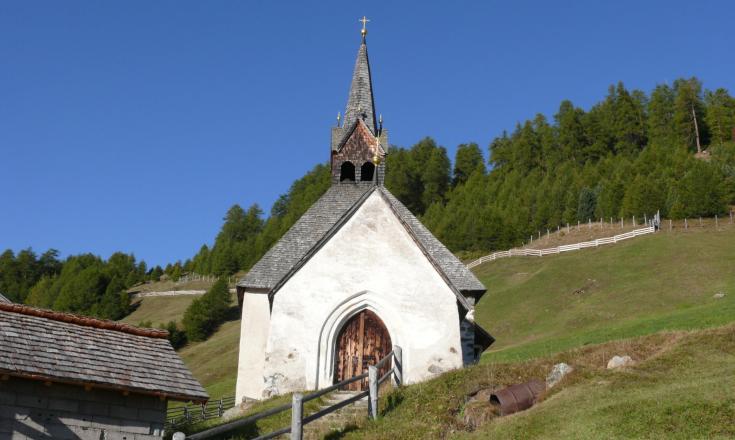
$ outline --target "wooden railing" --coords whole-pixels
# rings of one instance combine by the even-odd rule
[[[597,239],[590,241],[544,249],[512,249],[505,251],[496,252],[473,261],[466,265],[469,269],[489,261],[493,261],[500,258],[505,258],[515,256],[541,256],[560,253],[614,243],[638,236],[653,233],[657,229],[653,226],[643,228],[610,237]]]
[[[214,418],[222,417],[225,411],[235,406],[235,396],[230,396],[215,400],[211,400],[206,403],[199,406],[187,405],[168,409],[167,412],[165,426],[166,430],[171,430],[178,427]]]
[[[201,440],[228,433],[251,424],[257,421],[284,411],[291,410],[291,425],[260,436],[252,440],[264,440],[290,433],[291,440],[302,440],[303,434],[303,427],[309,423],[364,398],[369,396],[368,405],[368,416],[372,419],[376,419],[378,415],[378,392],[379,386],[393,375],[396,385],[400,386],[403,382],[402,355],[402,349],[398,346],[394,346],[392,351],[374,365],[368,366],[368,372],[353,377],[318,391],[305,395],[301,393],[294,393],[291,402],[274,408],[188,436],[184,436],[179,433],[175,434],[175,439]],[[303,416],[303,404],[366,378],[368,379],[368,389],[349,398],[307,416]],[[378,378],[378,371],[383,365],[393,359],[393,367],[382,376]]]

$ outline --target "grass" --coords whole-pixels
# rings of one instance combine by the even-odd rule
[[[202,281],[202,280],[182,282],[175,282],[171,280],[148,282],[134,286],[127,291],[132,292],[154,292],[165,291],[188,290],[207,290],[211,287],[213,283],[209,281]]]
[[[578,331],[565,336],[559,336],[551,338],[543,338],[527,343],[489,351],[482,358],[482,363],[493,362],[520,361],[550,354],[575,347],[613,340],[645,335],[667,330],[681,330],[698,329],[717,326],[732,322],[735,318],[735,297],[730,296],[720,299],[712,299],[710,303],[705,305],[688,307],[670,313],[650,315],[643,318],[625,321],[621,323],[586,331]]]
[[[165,324],[172,320],[181,323],[185,310],[198,295],[183,295],[177,296],[148,297],[141,298],[133,302],[134,312],[122,319],[123,322],[135,325],[144,321],[151,321],[155,327],[161,323]]]
[[[206,389],[212,398],[217,399],[224,396],[234,395],[237,371],[240,325],[239,320],[225,322],[207,341],[189,344],[180,350],[179,354],[194,376]]]
[[[546,257],[526,257],[510,258],[487,263],[477,268],[476,273],[489,290],[477,306],[475,319],[498,340],[483,357],[489,360],[523,359],[583,344],[645,334],[665,329],[684,329],[719,325],[734,319],[735,265],[735,229],[717,231],[706,229],[698,232],[676,233],[661,232],[614,245]],[[726,293],[725,298],[717,300],[712,297],[716,293]]]
[[[642,337],[577,348],[550,356],[512,363],[490,363],[448,373],[434,380],[396,390],[381,399],[383,416],[375,422],[364,422],[360,427],[335,438],[356,439],[442,439],[519,438],[528,439],[665,438],[669,439],[728,438],[735,436],[735,358],[735,324],[713,329],[684,332],[664,332]],[[465,420],[465,407],[468,397],[479,389],[500,387],[536,378],[543,379],[554,364],[561,361],[569,363],[576,370],[543,397],[539,404],[524,412],[492,420],[474,430]],[[635,366],[619,371],[609,371],[605,367],[607,361],[613,354],[629,354],[636,362]]]

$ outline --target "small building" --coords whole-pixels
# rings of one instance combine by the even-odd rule
[[[390,353],[394,345],[402,347],[404,383],[418,382],[474,362],[494,340],[472,320],[474,305],[486,291],[485,286],[383,185],[386,173],[385,158],[389,153],[387,133],[380,118],[376,116],[364,28],[363,38],[357,54],[344,120],[331,130],[332,138],[328,148],[331,165],[332,185],[326,192],[261,259],[236,286],[242,313],[236,400],[259,399],[298,390],[321,389],[365,372],[369,366]]]
[[[169,400],[207,402],[208,395],[172,348],[164,330],[145,329],[115,322],[0,302],[0,439],[22,439],[145,440],[163,438],[167,404]]]

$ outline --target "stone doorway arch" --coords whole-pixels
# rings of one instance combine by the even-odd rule
[[[363,309],[351,317],[344,325],[339,332],[335,342],[334,370],[334,383],[336,383],[367,372],[368,366],[373,365],[390,353],[392,349],[391,337],[385,325],[376,313],[368,309]],[[351,383],[345,388],[351,390],[367,390],[367,379],[363,380]],[[389,360],[378,371],[379,378],[393,366]]]

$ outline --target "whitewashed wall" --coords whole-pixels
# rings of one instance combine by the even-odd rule
[[[363,308],[370,308],[384,321],[394,344],[402,346],[404,359],[404,380],[408,383],[420,381],[442,372],[462,366],[462,353],[456,297],[415,243],[380,195],[375,191],[353,216],[275,295],[270,322],[263,375],[263,397],[297,390],[323,388],[332,384],[334,340],[344,322]],[[248,335],[243,333],[240,344],[247,344]]]

